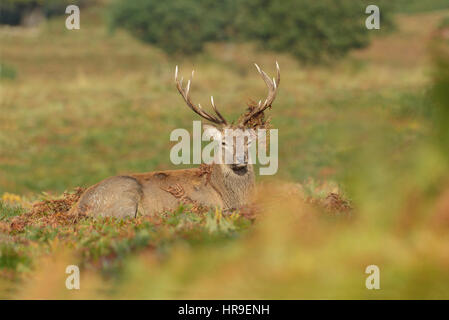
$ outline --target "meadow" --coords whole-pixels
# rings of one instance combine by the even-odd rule
[[[261,298],[270,299],[329,298],[449,298],[449,171],[445,148],[434,141],[430,92],[435,76],[431,47],[440,21],[449,15],[449,10],[397,14],[397,29],[374,38],[368,48],[351,52],[349,56],[330,65],[319,66],[303,65],[288,55],[264,51],[250,44],[222,43],[208,45],[205,52],[193,58],[169,58],[158,49],[141,43],[124,32],[108,33],[101,8],[95,7],[83,11],[80,30],[66,31],[63,18],[54,18],[35,29],[0,27],[1,59],[13,72],[1,79],[0,154],[0,298]],[[197,212],[187,205],[159,217],[141,217],[123,220],[70,217],[66,213],[79,194],[77,187],[85,188],[109,176],[128,173],[180,168],[171,164],[169,133],[176,128],[191,128],[196,116],[185,106],[174,85],[174,71],[177,64],[186,76],[195,68],[194,99],[206,106],[211,94],[226,117],[236,119],[245,109],[247,100],[265,96],[265,87],[254,67],[254,61],[273,75],[276,59],[281,67],[282,81],[276,102],[268,113],[272,120],[272,128],[279,128],[279,172],[274,176],[258,177],[257,207],[225,215],[219,210]],[[81,266],[81,291],[65,289],[66,265]],[[365,268],[373,263],[381,269],[381,290],[367,290]]]

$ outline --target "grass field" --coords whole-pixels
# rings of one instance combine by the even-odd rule
[[[94,10],[83,15],[83,28],[74,32],[62,29],[63,21],[57,19],[37,30],[15,30],[5,29],[1,31],[2,59],[17,70],[16,80],[2,82],[1,145],[2,149],[0,191],[18,193],[65,190],[94,183],[110,175],[127,172],[141,172],[172,167],[169,160],[169,134],[176,127],[191,128],[191,120],[199,120],[184,104],[174,86],[173,76],[176,63],[187,76],[194,65],[196,72],[194,98],[205,105],[212,94],[228,117],[235,118],[244,111],[247,99],[263,97],[265,88],[253,65],[255,61],[273,73],[275,59],[279,60],[282,70],[282,90],[271,113],[273,126],[280,129],[280,155],[279,178],[300,181],[308,177],[319,179],[332,177],[338,170],[338,159],[354,141],[342,141],[340,126],[354,126],[352,116],[356,116],[361,128],[344,128],[350,130],[366,130],[365,122],[371,122],[373,114],[379,122],[387,122],[398,140],[421,133],[415,118],[410,118],[410,108],[414,113],[423,103],[423,92],[428,79],[426,72],[426,38],[442,14],[438,13],[401,18],[401,31],[385,38],[378,38],[369,49],[359,52],[330,68],[303,67],[289,57],[258,52],[249,46],[216,45],[195,60],[170,61],[156,49],[144,45],[122,33],[110,38],[101,22],[101,13]],[[405,135],[396,135],[398,128]]]
[[[433,82],[429,44],[440,20],[449,14],[449,10],[397,15],[397,31],[373,39],[371,45],[330,66],[303,66],[288,55],[261,51],[249,44],[212,44],[197,58],[177,60],[120,32],[110,36],[103,22],[102,9],[93,7],[82,13],[81,30],[66,31],[63,18],[55,18],[35,29],[0,27],[1,62],[8,66],[10,76],[1,80],[0,145],[0,230],[0,298],[9,298],[356,298],[449,298],[449,269],[448,224],[449,218],[447,160],[430,141],[432,125],[429,121],[429,88]],[[173,77],[176,64],[186,76],[195,68],[194,99],[205,105],[212,94],[225,115],[236,119],[244,110],[247,99],[265,96],[265,88],[252,63],[256,62],[272,74],[277,59],[281,67],[282,80],[279,94],[271,112],[272,126],[279,129],[279,172],[273,177],[257,177],[262,191],[262,209],[256,219],[252,213],[238,212],[231,216],[223,216],[221,212],[194,213],[187,207],[158,218],[69,220],[62,205],[77,195],[60,200],[64,191],[93,184],[111,175],[174,168],[169,159],[169,132],[178,127],[190,128],[197,117],[185,106],[174,85]],[[82,271],[82,291],[65,290],[65,266],[78,264]],[[364,269],[373,263],[381,268],[381,290],[366,290]],[[326,207],[330,194],[338,194],[338,201],[351,203],[352,210]],[[30,209],[34,200],[44,200],[44,210]]]

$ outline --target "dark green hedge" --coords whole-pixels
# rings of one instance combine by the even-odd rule
[[[372,1],[358,0],[231,0],[172,0],[168,1],[152,0],[115,0],[110,7],[109,15],[111,29],[120,28],[125,29],[138,38],[161,48],[169,54],[192,54],[200,52],[207,41],[257,41],[262,48],[290,53],[302,61],[316,63],[341,57],[351,49],[363,47],[369,43],[370,33],[365,26],[365,9],[368,4],[379,3],[381,7],[382,28],[391,28],[390,7],[385,0]]]
[[[208,41],[225,40],[229,38],[229,33],[228,29],[232,28],[233,22],[231,18],[235,1],[199,0],[171,0],[167,1],[151,0],[135,0],[131,1],[121,0],[115,0],[110,7],[110,25],[112,29],[121,28],[125,29],[138,38],[161,48],[169,54],[192,54],[200,52],[203,48],[204,43]]]
[[[91,3],[96,1],[92,0],[24,0],[0,0],[0,24],[15,25],[20,25],[25,15],[29,13],[34,9],[38,9],[41,10],[43,16],[48,17],[60,15],[64,15],[66,7],[71,4],[77,5],[81,7],[85,5],[88,1]]]

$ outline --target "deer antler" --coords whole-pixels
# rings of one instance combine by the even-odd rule
[[[194,71],[192,71],[191,77],[187,84],[184,90],[182,86],[183,77],[179,82],[178,77],[178,66],[176,66],[175,76],[175,80],[177,88],[180,93],[188,106],[196,113],[205,119],[214,123],[226,125],[228,123],[225,119],[220,113],[215,105],[213,97],[211,95],[211,103],[216,115],[212,115],[208,113],[202,109],[200,104],[196,105],[192,102],[189,95],[190,91],[190,87],[193,79]]]
[[[280,82],[280,70],[278,62],[276,60],[277,77],[272,79],[256,64],[255,65],[259,73],[266,84],[268,88],[268,93],[267,97],[264,102],[260,100],[257,106],[247,115],[242,119],[241,123],[244,125],[252,118],[258,114],[259,114],[271,106],[276,96],[277,90],[279,86]]]

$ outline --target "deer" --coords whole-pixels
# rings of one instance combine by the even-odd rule
[[[226,129],[238,129],[243,135],[247,130],[267,125],[263,112],[272,105],[275,99],[280,82],[280,70],[279,65],[276,61],[276,78],[271,78],[255,63],[257,70],[268,88],[268,93],[266,99],[257,103],[253,101],[249,102],[247,111],[240,116],[236,122],[229,123],[219,111],[211,95],[211,104],[215,114],[207,112],[200,105],[192,102],[190,91],[194,72],[184,88],[182,84],[183,79],[179,80],[177,65],[175,72],[175,81],[176,87],[184,101],[191,110],[209,123],[203,124],[203,128],[223,149],[223,156],[230,155],[235,161],[227,164],[222,161],[216,161],[208,165],[202,164],[196,168],[147,172],[114,176],[105,179],[85,190],[70,211],[73,214],[120,218],[133,217],[140,215],[155,215],[177,209],[181,203],[189,203],[209,208],[219,208],[225,211],[235,210],[247,205],[255,186],[255,174],[253,166],[248,160],[248,147],[257,137],[246,135],[244,152],[244,156],[235,157],[235,147],[229,147],[225,138]]]

